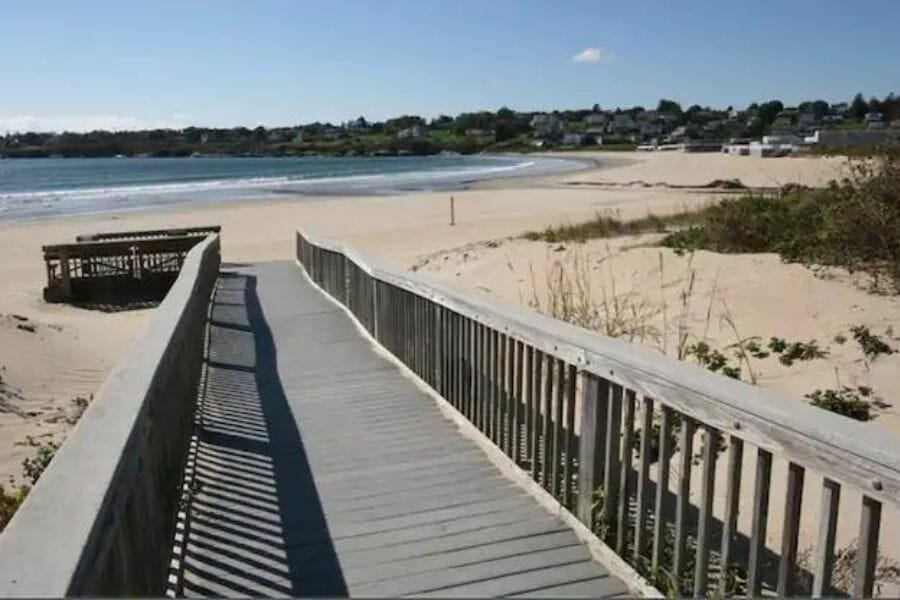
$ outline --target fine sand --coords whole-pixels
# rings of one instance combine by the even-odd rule
[[[545,299],[547,275],[561,261],[570,274],[575,264],[582,265],[597,302],[614,297],[641,322],[632,332],[635,343],[674,355],[679,326],[720,349],[742,338],[779,336],[793,342],[815,339],[830,352],[827,358],[786,367],[771,358],[752,363],[760,385],[797,398],[819,387],[865,384],[890,403],[900,395],[900,355],[865,364],[852,339],[840,345],[833,338],[859,323],[882,335],[893,323],[900,336],[900,298],[871,295],[842,272],[823,279],[802,266],[782,264],[775,255],[719,255],[700,251],[691,258],[653,247],[653,235],[571,245],[509,240],[525,231],[588,218],[601,211],[629,218],[699,207],[722,196],[720,191],[695,189],[717,179],[738,179],[749,187],[770,187],[792,183],[821,185],[845,172],[844,160],[808,158],[763,159],[712,154],[638,153],[606,155],[590,154],[608,166],[547,178],[486,183],[467,191],[455,192],[457,226],[448,226],[448,193],[418,193],[394,197],[306,198],[54,219],[35,223],[0,225],[0,360],[3,382],[0,397],[0,481],[20,477],[22,460],[34,454],[34,444],[62,440],[80,410],[73,398],[91,396],[123,350],[145,326],[151,310],[109,314],[43,303],[40,296],[45,277],[40,246],[74,240],[75,234],[101,231],[221,224],[224,262],[292,259],[296,227],[341,240],[396,266],[418,268],[460,287],[523,304]],[[889,406],[868,426],[900,431],[899,408]],[[855,538],[854,523],[843,520],[840,543]],[[818,483],[808,478],[806,502],[818,503]],[[803,539],[815,525],[816,510],[809,510]],[[773,516],[782,501],[773,487]]]

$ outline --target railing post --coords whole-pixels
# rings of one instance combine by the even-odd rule
[[[602,464],[596,452],[604,425],[601,418],[602,411],[599,406],[601,395],[600,390],[603,386],[596,376],[582,371],[581,431],[579,441],[579,468],[578,477],[577,516],[589,528],[593,528],[593,493],[600,481],[602,473]]]
[[[371,275],[367,276],[371,278],[372,284],[372,332],[375,340],[379,340],[379,321],[380,323],[379,314],[378,291],[378,281]]]
[[[433,388],[443,395],[444,392],[442,385],[443,369],[443,359],[441,351],[444,336],[442,326],[442,318],[441,320],[442,307],[434,302],[433,307],[434,331],[435,333],[433,347],[434,358],[433,362],[434,374],[433,372],[434,382]]]
[[[345,254],[341,254],[343,277],[343,281],[344,295],[343,302],[346,307],[352,311],[350,300],[350,270],[348,267],[349,260]]]
[[[59,254],[60,268],[60,289],[61,287],[63,297],[67,298],[71,297],[72,292],[69,259],[68,255],[66,251],[61,251]]]

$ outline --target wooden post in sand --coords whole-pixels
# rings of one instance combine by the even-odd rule
[[[455,226],[455,200],[453,196],[451,196],[450,199],[450,224],[451,226]]]

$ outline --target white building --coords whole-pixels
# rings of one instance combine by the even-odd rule
[[[414,125],[414,126],[404,129],[400,131],[396,134],[397,139],[419,139],[424,137],[424,128],[420,125]]]

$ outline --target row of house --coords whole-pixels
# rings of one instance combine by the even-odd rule
[[[651,147],[691,144],[695,147],[698,141],[719,141],[753,132],[761,133],[763,123],[762,107],[754,106],[745,110],[729,109],[725,111],[693,108],[690,112],[689,123],[683,124],[684,119],[670,113],[652,110],[618,111],[614,112],[595,110],[583,118],[582,122],[567,122],[558,114],[535,114],[530,122],[536,142],[554,141],[567,145],[581,145],[586,143],[629,142]],[[840,127],[849,117],[850,107],[846,102],[826,106],[809,104],[805,110],[797,108],[784,108],[777,113],[769,126],[772,136],[792,136],[804,142],[817,131]],[[864,119],[863,126],[866,131],[879,130],[900,127],[900,123],[888,124],[880,112],[869,112]],[[878,135],[865,134],[857,136],[844,136],[848,139],[880,138]]]

